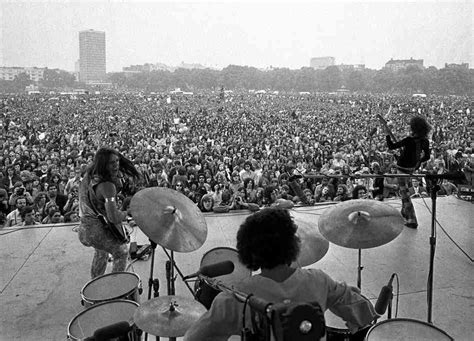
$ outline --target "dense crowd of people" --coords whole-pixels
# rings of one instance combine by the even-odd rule
[[[0,95],[1,142],[0,165],[0,200],[2,226],[12,226],[79,221],[78,188],[85,171],[99,148],[106,146],[114,149],[133,162],[140,175],[137,181],[124,176],[116,204],[126,205],[132,195],[142,188],[159,186],[172,188],[185,194],[204,212],[225,212],[235,209],[257,209],[264,206],[312,205],[316,203],[364,198],[383,199],[399,195],[397,180],[393,178],[365,178],[356,175],[395,173],[394,153],[388,150],[383,132],[375,115],[386,113],[395,136],[403,137],[408,122],[413,115],[424,116],[433,129],[430,138],[431,154],[429,160],[421,165],[421,171],[439,173],[458,171],[472,172],[473,164],[472,119],[473,99],[468,97],[436,97],[418,98],[390,95],[280,95],[237,93],[206,93],[190,95],[145,94],[47,95]],[[428,196],[432,188],[422,179],[412,179],[412,196]],[[439,194],[456,194],[458,184],[444,180]]]

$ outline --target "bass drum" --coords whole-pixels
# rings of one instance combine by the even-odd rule
[[[325,315],[326,333],[326,341],[364,341],[366,335],[368,331],[371,326],[368,326],[353,334],[351,334],[349,330],[345,324],[344,320],[333,313],[329,310],[327,310],[324,315]]]
[[[241,263],[239,259],[237,250],[227,247],[217,247],[206,252],[201,259],[200,267],[209,265],[225,261],[232,261],[234,265],[234,269],[232,273],[225,275],[214,277],[214,279],[218,280],[231,287],[233,284],[251,276],[252,272]],[[203,280],[198,280],[195,285],[195,296],[196,300],[203,304],[208,309],[210,309],[213,299],[221,292],[211,287]]]
[[[374,325],[369,331],[366,338],[367,341],[398,340],[408,341],[423,340],[455,340],[442,330],[432,325],[425,322],[412,319],[402,318],[391,319],[382,321]]]
[[[82,340],[93,337],[95,331],[102,328],[106,327],[125,321],[131,323],[132,325],[130,332],[125,336],[121,336],[119,340],[138,341],[141,337],[141,332],[137,327],[133,325],[133,316],[139,305],[139,304],[133,301],[125,300],[115,300],[117,301],[112,301],[100,303],[93,305],[89,308],[81,312],[72,319],[68,326],[67,332],[68,340]],[[118,340],[118,338],[114,338],[113,340]]]
[[[88,282],[81,291],[82,302],[85,307],[89,307],[94,304],[102,302],[120,299],[131,300],[139,303],[139,295],[142,291],[140,278],[137,274],[130,272],[115,272],[100,276]]]

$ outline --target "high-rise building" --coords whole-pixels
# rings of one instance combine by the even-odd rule
[[[102,82],[105,80],[106,70],[106,55],[105,32],[92,30],[79,31],[79,80],[86,83],[95,82]]]

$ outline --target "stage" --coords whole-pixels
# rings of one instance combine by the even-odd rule
[[[84,247],[78,240],[72,226],[60,226],[18,230],[10,228],[0,230],[0,251],[2,266],[0,281],[0,340],[66,340],[68,323],[85,308],[81,305],[81,290],[90,279],[89,271],[93,249]],[[474,211],[472,203],[451,196],[438,198],[437,205],[437,219],[442,227],[436,226],[437,236],[434,275],[433,310],[433,324],[457,340],[472,340],[474,332],[474,263],[448,238],[447,233],[472,259],[474,255]],[[361,285],[362,293],[375,303],[382,286],[388,283],[391,273],[397,273],[400,279],[398,316],[427,322],[427,285],[429,265],[431,222],[431,199],[413,200],[420,226],[416,230],[405,228],[399,236],[389,243],[379,247],[362,250],[362,266]],[[217,247],[235,247],[235,235],[240,224],[250,212],[245,210],[223,214],[205,214],[208,230],[208,236],[203,246],[192,253],[175,253],[175,261],[185,276],[198,270],[203,255],[208,251]],[[345,248],[330,243],[328,253],[318,262],[310,266],[322,269],[334,278],[357,286],[358,250]],[[317,229],[319,216],[326,210],[331,209],[333,205],[302,207],[291,209],[293,217],[313,224]],[[160,280],[160,295],[166,295],[165,264],[167,256],[158,245],[155,261],[154,276]],[[130,268],[142,279],[143,293],[140,298],[143,303],[147,300],[150,259],[134,263]],[[176,294],[192,297],[189,291],[179,277],[176,284]],[[138,228],[132,237],[140,244],[149,243],[146,237]],[[399,209],[401,204],[399,199],[384,202]],[[395,315],[396,296],[393,302],[392,316]],[[328,324],[337,323],[328,318]],[[394,296],[398,292],[394,284]]]

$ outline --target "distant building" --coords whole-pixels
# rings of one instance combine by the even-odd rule
[[[32,81],[38,82],[44,78],[44,72],[45,68],[29,67],[0,67],[0,80],[13,80],[18,75],[22,73],[26,73]]]
[[[122,68],[123,72],[136,73],[144,72],[161,71],[174,71],[175,68],[167,66],[166,64],[160,63],[153,64],[149,63],[145,63],[147,64],[139,65],[133,65],[126,67]]]
[[[165,64],[161,63],[152,64],[150,63],[146,63],[142,65],[132,65],[127,67],[123,67],[122,69],[124,73],[129,73],[129,74],[145,72],[160,71],[167,71],[174,72],[177,68],[190,69],[206,69],[207,67],[200,64],[194,63],[185,63],[183,62],[177,66],[169,66]]]
[[[345,70],[350,70],[348,71],[355,70],[361,70],[365,69],[365,64],[339,64],[341,65],[336,65],[336,66],[341,72]]]
[[[418,67],[422,69],[424,68],[423,63],[423,59],[419,59],[419,60],[411,58],[406,60],[394,60],[393,58],[385,64],[385,68],[389,69],[393,71],[398,71],[406,68],[410,66],[414,66]]]
[[[327,67],[335,65],[335,57],[332,57],[329,56],[325,57],[317,57],[311,58],[310,63],[310,67],[317,70],[321,70],[327,68]]]
[[[106,74],[106,51],[105,32],[92,30],[88,30],[79,32],[79,80],[86,83],[93,82],[101,82],[105,80]]]
[[[448,69],[469,69],[469,63],[463,63],[459,64],[451,63],[445,63],[445,68]]]

